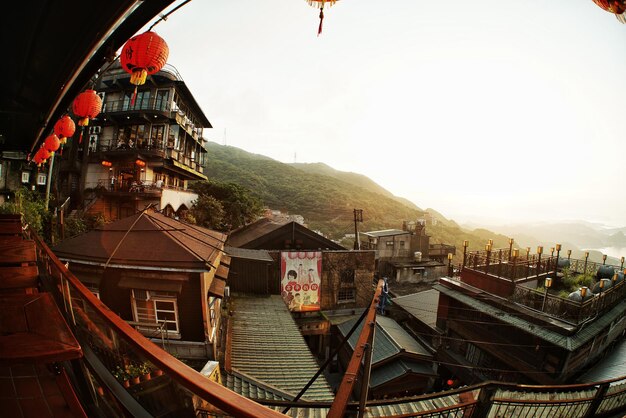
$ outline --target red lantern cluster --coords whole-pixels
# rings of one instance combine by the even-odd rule
[[[149,31],[133,37],[127,41],[122,50],[120,57],[121,66],[127,72],[131,74],[131,78],[130,82],[135,85],[142,85],[145,83],[147,76],[158,72],[166,63],[169,53],[169,48],[164,40],[155,33]]]
[[[595,4],[601,8],[606,11],[614,14],[621,23],[626,23],[626,0],[593,0]]]
[[[54,132],[58,137],[62,145],[66,143],[67,139],[72,136],[75,132],[76,126],[73,120],[67,115],[66,115],[59,119],[56,123],[54,127]]]
[[[112,166],[112,162],[104,160],[101,163],[102,166],[106,167],[110,167]]]
[[[139,159],[138,158],[135,162],[136,165],[140,167],[145,167],[146,165],[145,161]]]
[[[89,124],[89,120],[94,118],[101,112],[102,106],[102,99],[96,94],[95,90],[87,90],[78,95],[78,96],[73,103],[73,113],[80,118],[78,122],[78,126],[86,126]]]

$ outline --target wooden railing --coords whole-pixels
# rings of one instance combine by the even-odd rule
[[[107,392],[100,400],[102,409],[114,397],[121,402],[129,399],[143,407],[134,416],[159,415],[150,411],[162,404],[162,399],[151,403],[146,388],[150,383],[146,382],[124,389],[109,371],[115,366],[130,361],[134,364],[149,363],[160,373],[154,380],[154,388],[172,385],[172,393],[193,395],[194,405],[188,412],[200,417],[285,417],[278,410],[292,405],[291,416],[323,416],[333,403],[258,400],[258,402],[245,398],[206,378],[157,347],[115,314],[85,287],[58,259],[36,234],[27,229],[26,235],[35,241],[42,280],[57,293],[57,302],[85,349],[88,365],[92,371],[96,370],[97,378]],[[460,417],[467,418],[507,416],[525,416],[609,417],[626,410],[626,377],[580,385],[546,386],[535,386],[488,382],[449,391],[404,398],[368,401],[364,417]],[[348,412],[357,411],[358,403],[350,402],[347,407]],[[181,407],[190,408],[188,401],[181,401]]]

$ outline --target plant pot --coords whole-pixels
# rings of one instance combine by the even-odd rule
[[[96,390],[97,394],[101,397],[105,396],[104,395],[104,389],[101,387],[97,387]]]
[[[156,377],[163,375],[163,371],[159,369],[155,370],[154,371],[153,369],[152,374]]]
[[[129,388],[130,384],[129,380],[124,380],[122,383],[124,388]]]
[[[149,372],[141,376],[141,381],[147,381],[151,379],[151,373]]]
[[[130,381],[133,385],[141,383],[140,382],[140,377],[138,376],[134,377],[131,377]]]

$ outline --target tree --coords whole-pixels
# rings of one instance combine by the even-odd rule
[[[205,181],[193,184],[192,189],[198,193],[199,197],[192,208],[192,214],[199,225],[207,226],[211,224],[211,228],[225,231],[235,229],[253,221],[262,213],[263,205],[260,199],[253,195],[249,189],[234,183],[224,183],[212,181]],[[216,224],[218,216],[221,216],[220,223],[220,227]],[[206,213],[211,210],[216,210],[215,214]]]
[[[212,196],[205,194],[200,194],[198,198],[194,203],[190,211],[193,219],[197,225],[217,230],[224,230],[224,210],[222,204]],[[188,218],[188,220],[192,220],[192,218]]]

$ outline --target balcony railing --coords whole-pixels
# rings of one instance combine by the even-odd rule
[[[600,293],[582,302],[574,301],[521,285],[515,287],[511,300],[515,302],[543,312],[547,314],[575,324],[580,323],[599,314],[620,302],[626,297],[626,287],[623,280],[613,286],[605,289]]]
[[[59,306],[83,347],[86,368],[82,368],[93,387],[98,409],[108,416],[139,416],[260,417],[285,417],[277,411],[291,405],[290,416],[324,416],[331,404],[319,402],[298,402],[271,400],[259,400],[272,409],[237,394],[206,378],[171,356],[148,340],[115,314],[84,286],[58,259],[37,235],[27,228],[26,233],[36,244],[43,286],[55,294]],[[365,417],[461,417],[465,418],[526,416],[609,417],[626,410],[626,377],[586,384],[555,386],[534,386],[489,382],[448,391],[405,398],[368,401]],[[357,411],[358,404],[349,402],[347,411]],[[132,375],[134,382],[125,383]]]
[[[142,111],[155,111],[170,115],[171,107],[169,101],[156,97],[142,98],[140,94],[133,105],[129,98],[117,100],[107,100],[104,106],[102,113],[133,112]]]
[[[218,383],[209,380],[156,346],[111,311],[94,295],[60,262],[43,241],[35,234],[29,231],[30,238],[36,242],[41,271],[48,274],[42,278],[49,289],[55,293],[60,307],[84,350],[89,369],[88,374],[96,390],[100,408],[113,411],[123,408],[127,414],[137,416],[195,416],[195,409],[208,410],[220,415],[229,415],[237,417],[279,417],[284,415],[262,406],[227,389]]]

